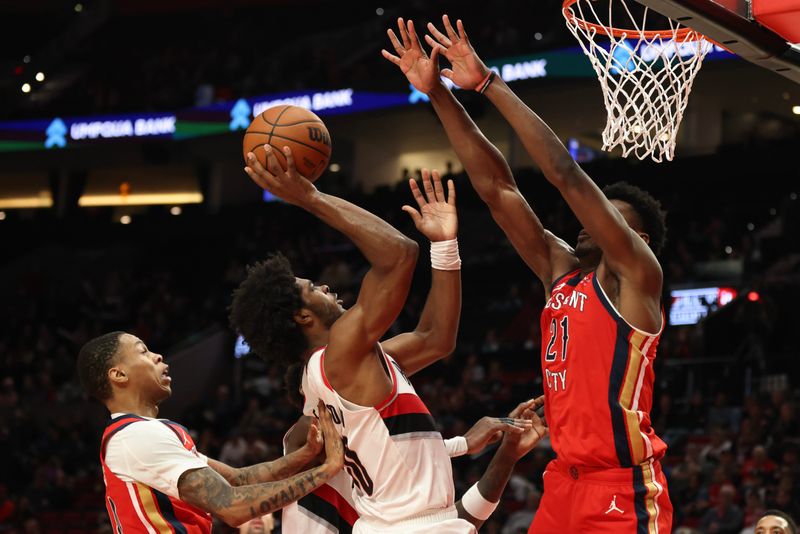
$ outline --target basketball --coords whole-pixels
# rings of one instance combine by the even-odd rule
[[[329,132],[322,120],[314,113],[304,108],[290,105],[281,105],[269,108],[255,117],[247,129],[243,141],[243,153],[246,160],[247,152],[253,152],[263,167],[267,168],[264,146],[268,144],[273,147],[274,153],[283,169],[287,168],[283,147],[287,145],[291,149],[298,172],[312,182],[318,179],[327,167],[332,150]]]

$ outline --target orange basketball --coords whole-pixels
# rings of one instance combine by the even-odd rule
[[[307,109],[290,105],[279,105],[266,110],[254,118],[244,135],[243,152],[245,159],[248,152],[253,152],[263,167],[267,168],[264,146],[268,144],[272,146],[273,152],[284,170],[286,170],[286,161],[283,151],[283,146],[289,146],[294,157],[295,165],[299,173],[313,182],[323,173],[329,163],[332,147],[329,133],[325,125],[317,115]]]

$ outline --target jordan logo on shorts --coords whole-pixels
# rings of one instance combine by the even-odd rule
[[[616,495],[614,495],[609,507],[609,509],[604,513],[607,514],[613,511],[616,511],[623,515],[624,511],[617,507],[616,502]]]

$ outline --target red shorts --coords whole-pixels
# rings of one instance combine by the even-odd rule
[[[669,534],[671,530],[673,509],[668,494],[666,480],[657,461],[630,468],[591,468],[569,465],[554,459],[543,473],[544,492],[533,522],[529,529],[528,534],[571,533],[592,533]]]

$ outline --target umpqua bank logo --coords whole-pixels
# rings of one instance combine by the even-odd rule
[[[244,129],[248,128],[251,122],[251,108],[245,99],[238,99],[235,103],[230,112],[231,120],[229,124],[229,128],[232,132],[238,129]]]
[[[68,130],[63,120],[59,118],[55,118],[46,129],[46,139],[44,143],[45,148],[49,149],[54,147],[63,148],[67,145],[66,135]]]

